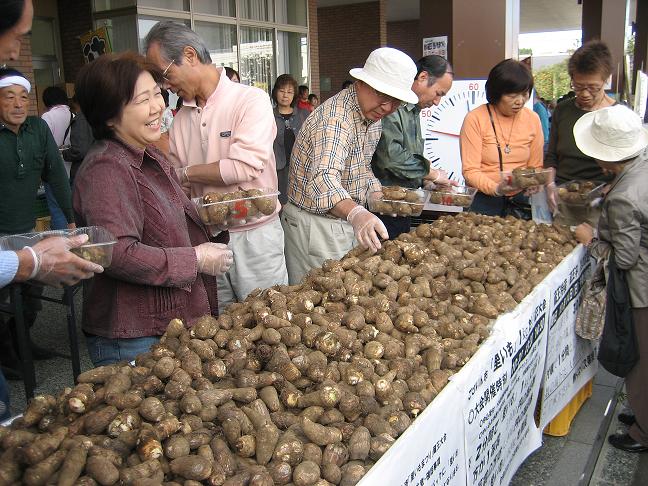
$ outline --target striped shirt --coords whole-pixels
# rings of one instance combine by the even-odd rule
[[[310,212],[320,214],[326,213],[342,200],[350,199],[364,207],[369,192],[380,189],[380,184],[371,169],[371,161],[381,135],[381,123],[368,120],[362,115],[354,85],[329,99],[316,108],[306,120],[299,132],[291,156],[288,190],[288,200],[298,207]]]
[[[9,284],[14,278],[18,270],[19,264],[19,259],[17,254],[13,251],[0,251],[0,288],[1,288]]]

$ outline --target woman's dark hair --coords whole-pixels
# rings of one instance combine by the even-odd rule
[[[25,0],[3,0],[0,4],[0,11],[3,13],[0,16],[0,35],[4,34],[16,25],[19,21],[25,8]]]
[[[611,52],[606,44],[599,40],[593,40],[584,44],[575,51],[568,61],[568,73],[572,78],[575,73],[586,74],[601,74],[602,78],[606,79],[612,74],[613,68],[613,64]]]
[[[486,97],[489,103],[493,104],[497,104],[504,94],[514,94],[526,92],[530,95],[534,85],[532,73],[524,63],[513,59],[507,59],[502,61],[492,68],[488,76],[485,87],[486,91]]]
[[[304,93],[307,94],[309,93],[309,89],[307,85],[300,85],[296,91],[299,95],[300,98]]]
[[[226,66],[224,68],[226,75],[230,80],[235,76],[239,81],[240,83],[240,76],[238,72],[232,68]]]
[[[169,94],[167,90],[165,89],[161,89],[161,93],[164,100],[165,106],[165,107],[169,107]]]
[[[309,102],[312,102],[312,100],[319,100],[318,96],[314,93],[310,93],[312,94],[309,94],[308,99]]]
[[[293,98],[290,105],[292,107],[296,106],[297,100],[298,86],[296,80],[289,74],[282,74],[276,80],[271,93],[271,97],[274,103],[278,105],[277,96],[277,92],[285,86],[289,86],[293,88]]]
[[[441,56],[435,55],[429,55],[423,57],[417,61],[417,74],[415,78],[416,80],[422,72],[426,72],[428,75],[428,86],[430,86],[447,73],[454,75],[451,65],[446,59]]]
[[[83,66],[78,75],[75,89],[77,98],[83,114],[92,128],[95,139],[105,139],[114,137],[114,130],[108,125],[110,121],[118,119],[121,115],[124,107],[133,97],[136,83],[141,73],[148,72],[158,84],[163,82],[161,70],[156,66],[147,62],[143,56],[130,52],[120,54],[107,54],[100,56],[92,62]]]
[[[68,105],[68,100],[66,92],[61,88],[57,86],[50,86],[45,89],[42,96],[43,102],[48,109],[54,106],[61,105]]]

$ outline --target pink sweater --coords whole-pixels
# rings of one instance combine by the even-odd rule
[[[170,131],[170,152],[173,163],[182,166],[204,164],[220,161],[221,174],[226,186],[192,184],[192,197],[200,197],[207,192],[232,192],[239,189],[268,188],[276,190],[278,186],[273,145],[276,134],[276,126],[269,96],[261,89],[231,82],[224,73],[223,68],[218,68],[221,75],[217,86],[202,109],[194,101],[185,101],[182,108],[176,115]],[[256,228],[276,218],[281,207],[278,203],[275,213],[243,226],[234,228],[229,231],[242,231]]]

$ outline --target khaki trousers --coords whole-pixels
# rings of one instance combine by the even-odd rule
[[[635,415],[636,420],[635,424],[630,427],[629,434],[634,440],[648,447],[648,308],[633,308],[632,312],[639,354],[639,360],[629,374],[626,376],[625,381],[629,404]]]
[[[340,259],[357,244],[352,226],[347,222],[338,218],[335,219],[311,213],[300,209],[291,203],[287,203],[283,208],[281,219],[285,236],[285,250],[289,281],[291,285],[299,283],[308,271],[321,266],[326,259]]]
[[[260,227],[250,230],[238,232],[230,232],[230,240],[228,246],[233,252],[234,262],[227,273],[217,277],[218,289],[219,312],[221,312],[231,303],[244,300],[251,291],[257,287],[265,289],[275,285],[287,285],[288,279],[284,254],[284,233],[278,217]]]

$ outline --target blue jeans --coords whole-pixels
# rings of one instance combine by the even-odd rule
[[[10,418],[9,403],[9,398],[8,387],[4,376],[0,370],[0,421],[4,421]]]
[[[59,206],[55,198],[51,187],[48,183],[44,183],[45,193],[46,198],[51,217],[50,228],[53,230],[57,230],[66,229],[68,224],[67,220],[65,216]]]
[[[91,360],[95,367],[106,365],[122,361],[130,362],[139,354],[149,351],[152,345],[159,342],[160,336],[150,336],[138,338],[132,338],[128,339],[124,338],[109,338],[93,335],[85,335],[86,343]]]

